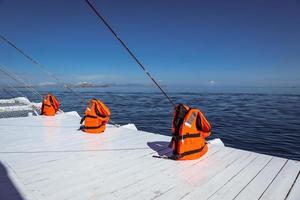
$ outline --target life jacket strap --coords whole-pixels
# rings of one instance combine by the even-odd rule
[[[87,116],[83,116],[80,121],[80,123],[81,125],[84,121],[86,117]]]
[[[172,136],[172,139],[176,140],[175,141],[187,139],[185,138],[194,138],[199,137],[202,135],[200,133],[196,133],[192,134],[187,133],[187,134],[179,136],[174,136],[176,135]]]
[[[90,115],[86,115],[82,117],[80,123],[81,125],[83,123],[86,117],[93,118],[98,118],[95,116]]]
[[[95,107],[95,111],[96,115],[102,118],[108,117],[105,115],[101,114],[96,105]]]
[[[83,116],[86,118],[86,117],[93,118],[97,118],[97,116],[87,115]]]
[[[103,126],[103,123],[102,123],[98,126],[84,126],[83,129],[95,129],[99,128]]]
[[[45,114],[44,113],[44,106],[48,107],[52,107],[52,105],[47,104],[43,102],[42,104],[41,111],[41,115]]]
[[[184,152],[185,153],[179,154],[173,154],[170,158],[170,159],[177,160],[185,156],[197,153],[200,153],[204,148],[207,144],[204,145],[204,146],[198,149],[193,150]]]

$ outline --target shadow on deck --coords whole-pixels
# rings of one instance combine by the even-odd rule
[[[154,142],[147,142],[147,144],[152,150],[156,151],[159,156],[166,156],[168,157],[172,155],[172,152],[170,148],[170,151],[161,151],[164,149],[168,149],[169,147],[170,142],[169,144],[169,142],[161,141],[156,141]]]
[[[14,184],[11,180],[7,172],[7,170],[5,166],[0,162],[0,199],[7,200],[23,200],[23,199],[17,188],[16,188]]]

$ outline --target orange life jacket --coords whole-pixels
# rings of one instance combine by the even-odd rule
[[[211,127],[209,123],[204,116],[200,110],[195,108],[190,108],[186,105],[182,104],[178,104],[175,108],[173,116],[172,127],[172,139],[170,144],[173,150],[173,154],[171,158],[177,160],[190,160],[199,158],[203,155],[208,151],[208,147],[204,139],[209,136],[211,132]]]
[[[88,133],[100,133],[105,131],[106,125],[108,122],[110,118],[110,111],[108,107],[100,100],[95,99],[93,98],[90,102],[86,109],[85,114],[86,115],[82,118],[80,123],[82,124],[84,121],[84,124],[82,128],[80,129]]]
[[[53,94],[49,93],[48,94],[48,95],[44,97],[42,104],[41,111],[41,115],[52,116],[54,116],[59,109],[59,106],[60,104],[56,97]]]

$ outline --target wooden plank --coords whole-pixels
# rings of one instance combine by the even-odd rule
[[[286,197],[294,182],[296,177],[300,170],[300,166],[299,161],[289,160],[282,170],[281,171],[275,178],[271,184],[269,186],[264,192],[259,199],[266,200],[282,200]]]
[[[299,177],[300,172],[298,172],[298,174],[292,186],[292,187],[289,192],[286,198],[286,200],[299,200],[300,198],[300,175]]]
[[[78,174],[89,174],[77,181],[82,182],[92,180],[95,178],[94,172],[98,177],[105,174],[109,174],[113,171],[123,170],[121,167],[116,167],[122,162],[126,163],[127,166],[124,165],[125,169],[130,168],[130,164],[134,157],[129,156],[125,158],[121,158],[117,159],[117,155],[113,154],[109,157],[115,157],[115,159],[106,159],[102,155],[101,159],[97,159],[97,157],[92,158],[88,159],[83,157],[81,158],[81,162],[78,163],[74,160],[68,164],[66,163],[62,164],[56,163],[57,166],[55,170],[51,172],[51,176],[49,177],[48,173],[43,172],[36,178],[45,178],[45,179],[34,184],[35,187],[47,187],[51,183],[52,187],[59,187],[60,184],[53,184],[63,179],[67,180],[62,183],[65,185],[72,185],[72,178]],[[147,154],[149,155],[154,152],[148,151],[143,151],[139,152],[134,152],[136,158],[141,157]],[[62,166],[63,166],[69,169],[64,171]],[[28,180],[30,181],[30,176]]]
[[[108,142],[113,141],[128,141],[140,137],[140,134],[130,134],[130,132],[126,132],[126,137],[119,137],[121,136],[114,137],[114,134],[106,134],[109,136],[101,137],[101,135],[86,136],[80,135],[76,136],[76,134],[67,136],[65,140],[58,141],[51,139],[48,141],[42,141],[48,138],[43,138],[39,139],[34,136],[31,137],[35,138],[31,141],[31,145],[26,146],[18,145],[11,148],[15,149],[12,152],[8,151],[8,152],[3,149],[7,146],[5,144],[1,147],[1,151],[0,156],[6,153],[15,154],[24,152],[25,153],[47,153],[63,151],[73,150],[90,149],[94,149],[97,147],[101,147]],[[128,146],[132,143],[128,142],[127,145]],[[73,139],[70,141],[70,137]],[[52,145],[48,145],[49,142]]]
[[[92,137],[96,142],[91,143],[90,145],[84,148],[81,147],[84,145],[86,146],[86,140],[81,138],[79,139],[81,143],[79,144],[73,144],[70,146],[68,146],[68,142],[66,140],[66,145],[63,145],[57,144],[58,146],[62,146],[67,149],[65,149],[61,150],[56,148],[56,150],[47,152],[42,150],[40,153],[48,154],[47,155],[47,156],[44,155],[38,156],[34,153],[39,153],[39,151],[37,152],[32,152],[32,154],[30,154],[31,151],[28,152],[29,155],[33,155],[31,159],[30,156],[25,155],[26,157],[32,161],[29,163],[27,163],[31,166],[33,166],[32,162],[36,160],[42,159],[41,160],[41,164],[45,163],[43,162],[48,162],[48,155],[52,156],[54,154],[49,154],[51,153],[64,153],[68,154],[72,153],[73,150],[75,154],[79,152],[75,152],[77,151],[86,150],[91,150],[92,154],[94,149],[96,151],[98,150],[111,148],[113,146],[107,142],[111,142],[117,148],[120,148],[120,146],[123,148],[128,148],[124,145],[129,144],[130,144],[129,148],[131,148],[135,147],[136,143],[131,142],[128,140],[138,140],[139,136],[141,135],[135,133],[134,136],[130,137],[128,136],[126,140],[123,140],[119,135],[116,137],[113,136],[117,134],[108,135],[107,137],[111,137],[113,139],[107,139],[106,141],[101,141],[104,139],[100,139],[96,137]],[[20,163],[21,164],[23,169],[26,169],[26,163]],[[144,144],[143,147],[147,147],[146,143],[141,142],[143,143],[140,144]],[[13,158],[11,157],[15,155],[12,155],[8,153],[9,158]],[[118,145],[121,141],[123,143],[118,147]],[[40,163],[38,162],[33,165],[36,166]],[[0,154],[2,158],[4,153]],[[58,158],[61,155],[57,154]],[[104,144],[100,143],[104,142]],[[22,160],[18,160],[20,161],[22,162]]]
[[[96,159],[91,159],[91,162],[86,162],[86,160],[83,160],[83,164],[87,165],[80,168],[80,167],[76,165],[76,163],[67,161],[68,164],[69,162],[69,165],[62,165],[62,163],[54,163],[53,162],[54,166],[48,166],[52,171],[53,169],[53,173],[50,173],[51,174],[51,178],[52,180],[52,176],[57,176],[57,174],[64,173],[65,173],[65,170],[61,167],[63,166],[67,168],[68,168],[67,173],[70,172],[74,173],[74,174],[73,178],[77,174],[82,173],[82,169],[87,172],[91,174],[91,176],[87,176],[83,177],[87,181],[94,180],[95,176],[93,175],[95,170],[95,174],[99,174],[97,175],[102,177],[103,171],[107,171],[104,169],[112,170],[116,170],[120,164],[124,161],[116,158],[118,157],[112,157],[115,162],[115,164],[111,164],[110,166],[106,166],[107,162],[102,156],[101,159],[94,158]],[[74,179],[70,179],[69,177],[66,177],[65,182],[64,180],[63,184],[68,184],[68,181],[71,186],[74,185]],[[136,156],[142,156],[146,153],[144,152],[141,153],[143,154],[139,155],[137,153],[133,154],[127,158],[133,159]],[[36,177],[39,177],[37,178],[47,177],[49,173],[47,172],[45,172]],[[59,179],[58,180],[49,185],[51,185],[54,187],[61,184]],[[94,165],[98,163],[103,164],[103,166],[99,165],[101,166]],[[78,182],[84,182],[84,180],[78,180]],[[28,178],[30,178],[32,174],[29,174]],[[46,179],[45,184],[49,183]],[[59,175],[58,176],[58,178],[62,178]],[[151,151],[151,153],[156,153],[152,151]],[[123,154],[119,154],[124,156],[124,152]],[[75,168],[77,170],[71,170]],[[53,168],[57,168],[54,171]],[[59,182],[56,185],[55,182]],[[71,166],[75,164],[76,166]],[[59,167],[55,167],[55,165],[57,166]],[[105,162],[102,161],[105,160]]]
[[[95,198],[101,196],[101,199],[109,198],[117,193],[121,192],[129,193],[129,190],[133,192],[140,188],[141,183],[145,181],[151,177],[161,174],[162,176],[155,180],[163,180],[165,176],[161,172],[168,169],[173,170],[183,169],[175,161],[159,159],[151,157],[147,157],[141,162],[145,162],[145,166],[148,168],[143,168],[142,163],[136,162],[131,163],[135,167],[128,170],[122,170],[121,173],[114,173],[112,174],[106,173],[107,176],[95,175],[97,177],[88,179],[82,183],[84,186],[79,188],[86,190],[86,193],[82,193],[75,199],[82,199]],[[180,163],[185,165],[194,163],[199,161],[193,160],[195,161]],[[119,165],[123,166],[124,162],[120,161]],[[72,187],[77,187],[73,185],[68,189],[73,190]],[[207,155],[213,154],[213,149],[212,151]],[[105,184],[105,188],[101,187]],[[51,193],[48,194],[51,195]]]
[[[51,131],[49,134],[39,128],[31,130],[31,132],[27,137],[31,139],[25,140],[20,140],[19,134],[14,137],[14,141],[9,144],[3,143],[4,144],[1,148],[1,152],[16,152],[16,153],[24,151],[34,152],[37,151],[47,151],[64,149],[69,146],[76,146],[76,144],[80,144],[87,145],[88,143],[97,144],[101,144],[105,141],[116,139],[119,140],[128,140],[133,137],[137,137],[139,136],[138,132],[132,130],[119,128],[111,128],[106,132],[102,134],[96,135],[89,134],[76,130],[76,128],[69,130],[62,129],[62,130],[56,133]],[[127,136],[123,138],[113,133],[121,131],[125,131]],[[11,134],[17,134],[9,130],[2,130]],[[18,132],[22,131],[21,127]],[[31,133],[33,132],[38,132],[35,134]],[[71,136],[72,140],[69,140]],[[12,137],[11,135],[8,137]],[[116,137],[113,136],[116,135]]]
[[[272,158],[271,156],[263,155],[258,155],[260,156],[256,159],[245,168],[236,176],[235,176],[227,182],[218,190],[211,196],[207,199],[233,199],[250,181],[262,170],[266,167],[268,163],[270,163]]]
[[[145,147],[145,149],[140,150],[118,151],[108,151],[90,152],[78,154],[70,154],[63,159],[55,160],[52,162],[46,162],[42,165],[36,167],[31,170],[21,171],[24,178],[28,177],[28,179],[33,180],[32,176],[33,177],[43,177],[43,175],[52,174],[61,178],[65,172],[64,170],[61,170],[62,166],[67,167],[72,169],[72,165],[76,165],[77,168],[81,169],[88,170],[92,167],[104,167],[104,169],[114,169],[113,166],[117,166],[119,162],[118,160],[124,157],[129,160],[128,161],[145,155],[155,153],[149,148]],[[138,144],[142,140],[136,140],[133,144]],[[108,165],[111,161],[115,162],[109,166]],[[123,143],[116,143],[122,145]],[[105,162],[102,161],[105,160]],[[72,171],[67,171],[70,172]],[[75,173],[77,172],[72,172]]]
[[[222,147],[218,153],[212,155],[202,159],[196,160],[196,162],[189,165],[189,161],[177,162],[172,162],[173,165],[169,167],[167,166],[161,169],[158,169],[157,172],[145,177],[145,176],[140,178],[139,181],[134,184],[130,185],[124,189],[119,189],[115,190],[112,194],[117,197],[122,198],[130,198],[128,199],[142,198],[142,199],[146,197],[150,199],[155,197],[157,195],[157,191],[160,191],[161,194],[178,185],[182,185],[181,186],[193,184],[191,181],[195,173],[189,173],[192,172],[200,172],[205,170],[205,173],[202,173],[203,177],[209,177],[215,170],[220,169],[227,163],[231,163],[234,159],[232,149]],[[214,163],[219,163],[215,168],[213,167],[209,168],[207,167]],[[165,180],[163,181],[157,181],[159,180]]]
[[[86,182],[86,187],[87,185],[86,191],[88,191],[101,180],[101,183],[106,185],[105,190],[100,190],[104,193],[109,192],[107,191],[112,191],[112,192],[126,186],[134,183],[138,180],[143,180],[144,177],[147,176],[151,175],[151,173],[155,173],[156,169],[159,169],[159,167],[169,167],[167,166],[171,164],[174,162],[170,161],[166,163],[159,159],[158,160],[154,158],[150,157],[145,157],[145,158],[141,163],[137,162],[132,162],[131,165],[133,166],[127,169],[126,167],[119,171],[115,172],[111,174],[106,172],[106,176],[102,176],[102,177],[98,175],[97,178],[95,178],[87,179],[84,183]],[[120,159],[119,165],[122,166],[126,163],[121,160]],[[145,172],[141,169],[146,169],[149,168],[146,174],[145,173]],[[142,163],[144,163],[146,167],[144,168],[143,167]],[[149,160],[149,162],[145,161]],[[97,188],[101,189],[101,187]],[[90,193],[85,193],[88,194]]]
[[[258,155],[254,153],[250,153],[245,151],[241,151],[244,153],[240,155],[240,156],[238,160],[225,168],[222,172],[215,175],[215,176],[204,182],[200,182],[193,187],[188,190],[183,191],[181,188],[177,187],[175,192],[170,192],[157,199],[166,199],[175,198],[177,197],[181,199],[206,199],[213,195],[216,191],[226,184],[229,180],[236,176],[258,157]]]
[[[287,161],[284,166],[285,159],[275,158],[268,156],[235,149],[211,145],[208,153],[200,159],[182,162],[155,158],[151,157],[157,153],[147,145],[147,142],[161,141],[166,143],[170,141],[170,137],[122,128],[108,127],[106,133],[98,135],[84,134],[77,132],[79,116],[73,114],[61,114],[52,118],[40,117],[25,118],[19,119],[18,127],[14,125],[16,119],[0,120],[0,160],[10,166],[8,171],[20,191],[25,191],[22,195],[30,194],[31,199],[165,199],[231,199],[235,198],[245,199],[249,198],[272,199],[299,199],[299,173],[300,164],[296,161]],[[172,150],[163,147],[160,153],[167,153]],[[3,182],[0,174],[0,187]],[[4,151],[16,151],[10,153]]]
[[[241,200],[246,200],[259,199],[259,198],[263,193],[268,186],[277,175],[283,168],[287,162],[287,160],[282,158],[274,157],[273,158],[269,164],[261,171],[257,174],[254,179],[253,179],[236,195],[234,199]]]
[[[43,154],[40,156],[39,157],[45,158],[43,157],[48,157],[46,153],[46,155],[44,154]],[[78,155],[77,157],[75,153],[75,156],[74,154],[72,155],[78,159]],[[50,164],[48,162],[47,165],[48,163],[47,167],[49,168],[50,167],[50,168],[52,167],[48,165]],[[148,148],[151,153],[155,153],[151,150],[149,149],[151,148]],[[136,132],[135,131],[135,135],[139,135],[140,134],[136,134],[137,133],[139,132]],[[27,162],[28,163],[32,165],[32,162]],[[20,155],[19,157],[25,157],[21,155]],[[130,144],[135,144],[131,142],[130,142]],[[116,144],[116,142],[115,142],[112,144]],[[60,169],[60,171],[64,171],[62,170]],[[142,143],[145,144],[146,146],[146,143]],[[128,134],[125,135],[128,136]],[[120,136],[117,137],[120,138]],[[124,154],[121,155],[124,156]],[[86,156],[87,155],[83,156],[86,157]],[[26,161],[24,162],[25,164],[26,162]],[[23,168],[23,166],[20,167]],[[32,176],[29,177],[32,178]],[[143,154],[145,153],[144,151]],[[116,158],[115,160],[117,160]],[[39,178],[41,178],[40,176]]]
[[[222,159],[222,161],[214,160],[210,161],[210,158],[201,163],[197,164],[194,169],[187,169],[181,173],[177,174],[173,174],[170,178],[166,176],[166,180],[162,183],[156,183],[150,187],[148,186],[143,191],[140,185],[135,196],[133,193],[128,199],[142,199],[146,198],[153,199],[171,199],[182,198],[188,192],[198,190],[202,188],[202,186],[229,167],[242,160],[250,155],[250,153],[246,153],[244,154],[240,151],[233,150],[229,155]],[[195,198],[198,199],[203,196],[200,196]],[[211,166],[208,169],[207,166]],[[182,176],[184,178],[182,181]]]

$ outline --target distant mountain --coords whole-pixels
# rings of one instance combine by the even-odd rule
[[[96,84],[85,82],[78,82],[80,83],[72,84],[68,84],[69,87],[76,88],[96,88],[103,87],[101,88],[105,87],[109,87],[113,85],[111,84]]]
[[[152,83],[145,84],[141,83],[92,83],[84,81],[82,82],[76,83],[72,83],[66,84],[66,87],[75,88],[101,88],[114,87],[112,86],[119,87],[157,87]],[[57,83],[51,82],[43,82],[43,83],[23,85],[17,85],[14,87],[19,88],[27,88],[34,87],[32,88],[43,87],[62,87],[62,85]],[[160,85],[163,87],[168,87],[165,85]]]

